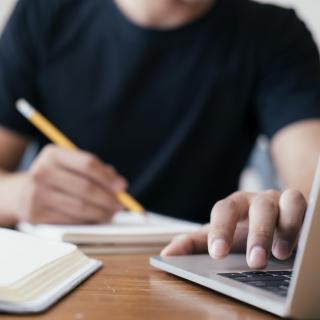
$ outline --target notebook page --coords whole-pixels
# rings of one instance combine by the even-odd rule
[[[68,234],[99,235],[154,235],[182,233],[191,232],[199,228],[199,224],[176,219],[153,213],[148,213],[146,217],[128,212],[118,212],[115,216],[111,223],[108,224],[96,225],[39,225],[35,226],[24,223],[19,225],[19,229],[23,231],[52,239],[57,239],[62,240],[64,235]]]
[[[75,245],[63,243],[57,243],[49,241],[45,241],[41,239],[15,231],[0,228],[0,288],[9,286],[20,280],[29,274],[49,263],[73,252],[77,250]]]

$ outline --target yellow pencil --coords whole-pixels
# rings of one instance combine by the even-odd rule
[[[37,128],[50,140],[54,143],[64,148],[70,150],[74,150],[78,147],[72,142],[60,131],[39,112],[31,106],[28,102],[23,99],[19,99],[16,104],[17,110],[28,120]],[[118,192],[117,197],[120,203],[126,208],[135,213],[142,214],[145,212],[143,206],[138,203],[132,196],[125,192]]]

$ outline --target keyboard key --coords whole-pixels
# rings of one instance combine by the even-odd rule
[[[266,290],[281,296],[286,296],[287,294],[287,289],[280,288],[270,287],[265,287],[267,288],[263,288]]]
[[[266,275],[267,273],[263,271],[252,271],[248,272],[242,272],[241,274],[249,276],[253,276]]]
[[[272,275],[279,276],[290,276],[292,275],[292,271],[267,271],[267,273]]]
[[[282,279],[278,279],[278,277],[276,277],[268,275],[261,275],[259,276],[252,276],[244,278],[243,279],[244,282],[257,281],[271,281],[284,280]],[[286,279],[287,281],[287,278],[283,278]]]
[[[220,273],[221,276],[226,277],[230,279],[238,281],[245,284],[269,291],[281,296],[286,296],[289,287],[290,279],[292,271],[288,271],[256,271],[233,273]]]
[[[219,275],[221,275],[225,277],[234,279],[235,278],[246,278],[246,275],[239,273],[219,273]]]

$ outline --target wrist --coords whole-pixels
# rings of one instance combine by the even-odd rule
[[[19,220],[19,214],[20,200],[22,195],[25,177],[25,173],[10,173],[2,171],[0,173],[0,204],[1,202],[0,211],[0,225],[5,227],[12,226],[16,225]]]

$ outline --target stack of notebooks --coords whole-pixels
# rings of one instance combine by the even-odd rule
[[[14,313],[31,313],[43,311],[62,297],[99,268],[102,262],[89,258],[82,253],[75,245],[57,242],[47,241],[12,230],[0,228],[0,246],[1,250],[0,259],[0,311]]]
[[[96,225],[72,225],[33,225],[26,223],[21,223],[18,227],[20,230],[34,235],[52,240],[65,241],[78,245],[83,252],[90,254],[136,253],[157,253],[177,235],[192,232],[198,229],[200,225],[195,223],[184,221],[153,213],[148,213],[144,216],[129,212],[120,212],[115,215],[113,220],[110,224]]]

